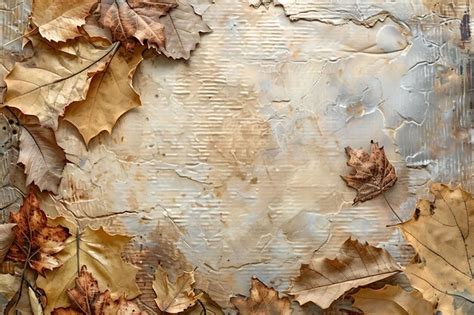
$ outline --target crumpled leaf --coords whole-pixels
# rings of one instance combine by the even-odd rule
[[[352,296],[355,298],[354,306],[363,311],[365,315],[389,314],[398,315],[419,315],[434,314],[434,306],[423,298],[423,297],[419,291],[413,290],[409,292],[404,290],[399,286],[385,285],[383,288],[375,290],[375,289],[366,288],[360,289],[357,293]]]
[[[192,6],[183,0],[178,0],[178,7],[173,9],[166,15],[161,17],[160,22],[165,26],[165,32],[166,42],[164,47],[160,47],[160,51],[165,55],[174,59],[182,58],[186,59],[190,59],[190,52],[194,50],[200,41],[200,33],[206,33],[211,31],[211,30],[198,14],[196,14]]]
[[[47,218],[44,212],[40,208],[39,202],[34,193],[30,191],[24,201],[22,206],[18,212],[10,214],[10,222],[17,225],[14,227],[15,239],[7,254],[7,258],[19,262],[27,262],[29,266],[40,274],[44,274],[45,270],[51,270],[60,266],[61,263],[54,255],[62,251],[65,245],[64,243],[69,236],[68,229],[61,226],[49,226],[47,223]]]
[[[5,104],[19,109],[25,114],[37,116],[42,126],[57,129],[58,117],[63,114],[65,107],[73,102],[85,99],[92,76],[103,69],[113,52],[118,47],[117,43],[106,48],[95,47],[82,38],[65,44],[51,44],[36,36],[32,38],[34,49],[34,56],[26,61],[17,64],[5,79],[8,88],[5,97]]]
[[[195,304],[199,296],[194,293],[193,285],[195,281],[194,276],[194,271],[190,272],[185,272],[177,278],[176,283],[171,283],[168,278],[166,271],[163,270],[161,266],[157,266],[155,274],[155,279],[153,283],[153,289],[157,296],[155,301],[161,311],[169,313],[178,313],[183,311],[189,307]]]
[[[18,162],[25,166],[25,172],[27,176],[26,181],[27,186],[33,182],[42,190],[47,190],[57,194],[62,172],[66,162],[66,158],[63,150],[57,145],[54,133],[51,129],[44,128],[39,125],[30,125],[24,124],[20,136],[20,149]]]
[[[9,250],[9,249],[13,242],[15,237],[15,232],[14,234],[13,228],[16,224],[9,223],[7,224],[1,224],[0,227],[0,263],[2,263]]]
[[[87,145],[92,138],[96,136],[102,131],[106,131],[110,133],[117,120],[125,113],[130,110],[141,105],[140,99],[132,84],[132,77],[138,65],[143,59],[141,54],[144,49],[136,49],[132,55],[126,53],[125,49],[121,48],[115,53],[105,71],[98,74],[92,80],[86,100],[74,103],[69,106],[66,112],[64,119],[70,122],[77,127],[85,141]]]
[[[38,1],[33,1],[32,16],[32,20],[37,25],[41,35],[48,40],[57,42],[61,42],[81,36],[78,27],[84,25],[86,17],[89,15],[92,8],[97,2],[97,0],[42,0]]]
[[[57,257],[63,263],[62,267],[51,272],[46,272],[45,277],[38,278],[37,285],[44,290],[48,299],[48,303],[45,309],[45,313],[51,312],[53,308],[57,308],[69,306],[66,290],[73,286],[79,269],[78,262],[82,265],[86,265],[88,270],[94,275],[98,282],[100,291],[110,290],[112,294],[118,296],[123,295],[127,299],[132,299],[138,296],[140,292],[136,283],[135,279],[138,269],[134,266],[123,261],[121,257],[121,253],[124,246],[130,241],[130,237],[122,235],[111,235],[102,228],[94,230],[87,226],[78,236],[76,227],[71,222],[67,221],[63,218],[59,218],[53,221],[68,227],[72,231],[73,235],[67,240],[65,249]]]
[[[255,277],[252,280],[252,286],[250,290],[250,296],[246,298],[244,297],[231,297],[231,303],[239,310],[239,314],[244,315],[271,315],[273,314],[288,315],[292,313],[289,299],[285,297],[280,299],[276,290],[268,287]]]
[[[90,315],[110,315],[114,314],[127,315],[139,315],[143,314],[135,303],[129,301],[122,296],[117,300],[112,299],[110,291],[100,292],[98,283],[91,273],[87,271],[87,268],[84,264],[75,280],[75,287],[71,288],[67,290],[67,295],[72,305],[66,308],[58,308],[52,311],[53,315],[81,314]]]
[[[370,283],[384,279],[400,272],[400,268],[387,251],[383,249],[372,246],[367,243],[363,244],[356,240],[349,238],[342,246],[339,253],[335,259],[321,258],[313,258],[309,264],[302,264],[299,276],[293,280],[289,292],[302,305],[308,302],[312,302],[324,309],[329,307],[332,302],[351,289],[366,285]]]
[[[431,191],[435,197],[434,203],[427,200],[419,200],[413,218],[408,221],[398,225],[408,241],[416,250],[418,257],[406,267],[406,273],[414,288],[418,289],[428,301],[438,305],[438,309],[445,314],[469,314],[465,309],[474,309],[474,233],[474,200],[471,194],[459,188],[451,189],[445,185],[436,183],[431,186]]]
[[[134,47],[136,38],[143,46],[147,42],[149,47],[153,47],[157,49],[164,46],[165,41],[164,28],[158,18],[165,14],[172,8],[176,6],[175,0],[150,0],[146,1],[136,0],[101,0],[99,23],[110,29],[114,40],[120,41],[129,50]]]
[[[347,176],[341,176],[348,186],[356,190],[357,194],[354,200],[354,204],[372,199],[383,192],[387,190],[396,183],[397,179],[395,169],[386,158],[383,147],[379,147],[378,144],[371,141],[371,151],[370,155],[366,152],[360,149],[355,150],[350,147],[345,148],[346,153],[349,158],[347,165],[353,168],[352,173]]]

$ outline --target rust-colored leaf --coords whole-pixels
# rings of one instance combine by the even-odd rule
[[[15,239],[7,255],[8,259],[21,262],[27,262],[30,267],[41,274],[47,269],[51,270],[61,266],[61,262],[56,258],[53,255],[61,251],[64,247],[64,242],[69,236],[68,229],[61,226],[48,226],[46,214],[40,208],[39,202],[33,192],[30,192],[24,201],[23,205],[17,213],[10,213],[10,222],[18,225],[14,227]]]
[[[354,200],[354,204],[372,199],[383,192],[387,190],[396,183],[397,179],[395,169],[386,157],[383,147],[379,147],[378,144],[372,141],[370,154],[360,149],[353,149],[350,147],[346,147],[345,151],[350,160],[346,164],[353,168],[352,173],[347,176],[341,176],[348,186],[356,190],[357,194]]]
[[[280,298],[276,290],[268,287],[255,277],[252,280],[252,285],[249,297],[245,298],[240,296],[231,298],[231,303],[239,310],[239,314],[244,315],[270,315],[274,314],[287,315],[291,314],[290,302],[288,298]]]

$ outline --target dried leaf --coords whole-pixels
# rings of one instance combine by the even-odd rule
[[[350,238],[341,247],[340,252],[335,259],[321,258],[313,258],[309,264],[302,264],[300,271],[300,275],[293,281],[289,291],[301,305],[311,301],[324,309],[329,307],[332,302],[351,289],[384,279],[400,272],[400,268],[387,251],[383,249],[372,246],[366,243],[364,244]]]
[[[46,272],[45,277],[40,277],[37,281],[37,285],[44,290],[48,299],[48,303],[45,309],[46,313],[51,312],[53,308],[58,308],[68,306],[68,300],[66,294],[67,289],[73,286],[78,272],[78,261],[82,265],[86,265],[88,270],[94,275],[98,282],[100,291],[110,290],[112,294],[119,296],[124,294],[126,299],[132,299],[139,295],[139,290],[135,280],[137,269],[136,267],[124,262],[121,257],[121,253],[124,246],[130,241],[131,237],[120,235],[111,235],[100,228],[96,230],[86,227],[78,236],[74,225],[62,218],[54,221],[69,227],[73,234],[68,240],[65,248],[57,257],[63,263],[62,267],[51,272]]]
[[[122,296],[117,300],[113,300],[111,296],[110,291],[100,292],[98,283],[91,273],[87,272],[87,268],[84,264],[75,280],[75,287],[68,289],[67,294],[72,304],[70,307],[64,308],[57,308],[51,313],[54,315],[79,314],[94,315],[110,315],[114,314],[127,315],[139,315],[143,314],[135,303],[127,300]]]
[[[204,313],[203,308],[205,308],[206,312],[206,314],[211,315],[224,315],[224,313],[221,307],[213,300],[211,298],[207,293],[201,291],[198,295],[199,295],[199,302],[201,303],[196,303],[195,305],[190,307],[180,314],[185,315],[201,315]]]
[[[99,23],[111,30],[113,38],[121,42],[127,48],[133,48],[136,38],[143,46],[146,41],[149,47],[153,47],[157,49],[164,46],[165,38],[163,25],[159,21],[159,17],[165,14],[177,4],[172,0],[150,0],[146,1],[136,0],[101,0]]]
[[[406,238],[415,249],[419,258],[407,266],[406,273],[414,287],[419,290],[428,301],[438,305],[438,309],[447,314],[463,314],[470,313],[462,309],[474,308],[474,233],[474,200],[471,194],[459,188],[453,190],[442,184],[435,183],[430,188],[435,197],[434,203],[427,200],[421,200],[417,203],[417,207],[412,219],[399,225]]]
[[[355,298],[354,306],[362,310],[365,315],[389,314],[398,315],[421,315],[434,314],[434,308],[432,304],[425,300],[423,298],[420,292],[414,290],[410,292],[404,290],[399,286],[386,285],[382,288],[377,290],[366,288],[360,289],[357,293],[352,296]]]
[[[30,287],[28,288],[29,300],[30,304],[33,315],[43,315],[43,309],[41,304],[33,289]]]
[[[15,239],[7,255],[7,258],[19,262],[27,262],[29,266],[40,274],[44,274],[44,270],[51,270],[60,266],[61,263],[54,255],[60,252],[65,247],[64,243],[69,236],[68,229],[61,226],[47,226],[47,218],[45,214],[41,209],[38,201],[34,193],[30,192],[24,201],[23,205],[17,213],[10,213],[10,222],[17,225],[14,229]]]
[[[2,295],[6,300],[10,300],[14,297],[20,286],[20,278],[16,276],[8,274],[0,274],[0,295]]]
[[[16,224],[1,224],[0,227],[0,263],[2,263],[9,250],[9,249],[13,242],[15,237],[15,232],[14,234],[13,228]]]
[[[168,57],[175,59],[183,58],[188,60],[190,57],[190,52],[194,50],[200,41],[200,33],[206,33],[212,31],[203,21],[201,16],[197,15],[191,5],[189,5],[185,0],[178,0],[178,7],[170,11],[170,13],[160,18],[160,22],[164,25],[166,41],[165,47],[160,47],[160,51]]]
[[[37,26],[41,35],[48,40],[58,42],[64,41],[81,36],[81,34],[77,28],[85,24],[85,20],[93,6],[97,3],[97,0],[59,0],[33,0],[32,19]]]
[[[200,295],[195,295],[193,288],[194,281],[194,272],[185,272],[177,278],[176,283],[170,283],[166,272],[159,266],[158,266],[155,273],[155,279],[153,283],[153,289],[158,297],[154,300],[162,312],[170,313],[178,313],[183,311],[189,307],[195,304]]]
[[[255,276],[252,280],[252,286],[250,290],[250,296],[246,298],[242,297],[231,297],[231,303],[239,310],[239,314],[244,315],[272,315],[274,314],[287,315],[291,314],[290,302],[288,298],[279,298],[278,293],[275,289],[269,288],[259,280]]]
[[[86,18],[86,23],[82,27],[89,37],[93,41],[99,40],[107,46],[113,43],[112,39],[112,35],[109,29],[103,28],[99,23],[99,18],[100,16],[98,12],[94,12],[92,15]]]
[[[132,85],[132,77],[138,65],[143,59],[141,54],[144,49],[136,49],[132,55],[126,53],[125,49],[121,48],[114,55],[104,72],[97,74],[92,81],[90,87],[86,100],[74,103],[69,106],[66,112],[64,119],[70,122],[77,127],[87,144],[102,131],[106,131],[110,133],[117,120],[126,112],[141,105],[140,99]]]
[[[51,44],[34,36],[32,40],[35,52],[33,57],[24,62],[17,63],[6,79],[8,88],[5,98],[5,104],[19,109],[25,114],[37,116],[42,126],[57,129],[58,117],[63,114],[65,107],[73,102],[85,99],[92,75],[103,69],[108,60],[118,45],[113,45],[106,48],[99,48],[95,47],[83,39],[77,40],[63,44]]]
[[[371,141],[371,151],[370,155],[361,149],[355,150],[350,147],[345,148],[346,153],[349,158],[347,165],[353,168],[352,173],[348,176],[341,176],[348,186],[357,190],[357,194],[354,200],[354,204],[368,200],[373,198],[385,191],[395,184],[397,178],[394,167],[390,163],[386,157],[383,147],[379,147],[378,144]]]
[[[24,124],[20,136],[20,150],[18,162],[23,164],[27,175],[26,184],[28,185],[33,182],[42,190],[47,190],[57,194],[62,172],[66,162],[66,158],[62,149],[57,145],[54,133],[52,130],[44,128],[39,125],[28,125]]]

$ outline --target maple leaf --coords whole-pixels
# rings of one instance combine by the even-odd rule
[[[417,315],[434,314],[434,308],[432,304],[422,298],[421,293],[415,290],[410,291],[406,291],[399,286],[387,285],[380,289],[374,289],[366,288],[360,289],[357,293],[352,296],[355,298],[354,306],[362,310],[365,315],[387,314],[400,315]]]
[[[86,17],[89,15],[92,8],[97,2],[97,0],[42,0],[40,1],[33,1],[32,16],[32,20],[38,27],[40,34],[47,40],[59,42],[75,38],[81,36],[78,27],[84,25]]]
[[[117,44],[104,48],[94,46],[82,38],[62,44],[51,44],[34,35],[31,39],[34,49],[34,55],[29,59],[16,65],[5,79],[8,88],[5,97],[5,104],[19,109],[25,114],[37,116],[42,126],[57,129],[58,117],[63,114],[65,107],[73,102],[85,99],[92,76],[103,68],[112,54],[118,46]]]
[[[117,120],[126,112],[141,105],[140,99],[131,82],[134,73],[139,63],[143,60],[142,53],[143,49],[136,49],[132,55],[126,53],[125,48],[120,48],[114,55],[104,71],[96,75],[92,80],[87,97],[84,101],[76,102],[70,105],[67,110],[64,119],[70,122],[77,127],[87,145],[92,138],[96,136],[102,131],[106,131],[110,133]]]
[[[435,183],[430,188],[435,197],[434,203],[427,200],[420,200],[417,204],[416,210],[412,219],[398,225],[408,241],[415,249],[418,255],[406,268],[406,273],[411,282],[413,287],[419,290],[427,300],[437,305],[439,310],[446,314],[465,314],[474,310],[474,233],[474,198],[471,194],[459,188],[451,189],[446,185]]]
[[[110,290],[112,294],[117,296],[124,295],[126,299],[132,299],[138,296],[140,292],[135,281],[136,274],[138,269],[134,266],[124,262],[121,257],[121,253],[124,246],[130,241],[130,237],[122,235],[112,235],[100,228],[96,230],[87,227],[77,235],[77,226],[63,218],[59,218],[52,221],[69,228],[73,235],[68,240],[63,251],[56,257],[63,263],[62,267],[45,273],[45,277],[39,277],[37,281],[37,286],[44,290],[48,299],[48,303],[45,308],[46,313],[51,312],[53,308],[58,308],[68,306],[68,300],[66,295],[67,289],[73,286],[78,272],[78,261],[81,265],[86,265],[88,270],[94,275],[98,282],[100,291]]]
[[[15,234],[13,230],[14,224],[8,223],[10,224],[1,224],[0,227],[0,264],[2,263],[9,250],[9,249],[13,242],[15,238]]]
[[[373,198],[385,191],[395,184],[397,178],[394,167],[391,164],[386,157],[383,147],[379,147],[378,144],[372,141],[370,155],[366,152],[362,150],[355,150],[350,147],[346,147],[345,151],[350,160],[346,164],[354,169],[351,174],[347,176],[341,176],[348,186],[356,190],[357,194],[353,202],[354,204],[368,200]]]
[[[135,39],[143,45],[147,43],[149,47],[153,47],[157,49],[164,46],[165,40],[164,29],[163,25],[159,22],[159,17],[165,14],[172,8],[176,6],[175,0],[150,0],[146,1],[136,0],[102,0],[100,6],[100,24],[110,29],[114,40],[120,41],[129,50],[134,47]]]
[[[189,307],[195,304],[200,295],[195,295],[193,288],[194,281],[194,272],[185,272],[177,278],[176,283],[171,283],[168,278],[166,271],[163,270],[161,266],[157,266],[155,274],[155,279],[153,283],[153,288],[158,298],[154,299],[161,311],[169,313],[178,313],[183,311]]]
[[[88,270],[84,264],[75,280],[75,287],[71,288],[67,290],[67,295],[73,306],[67,307],[68,308],[63,307],[53,310],[52,315],[82,314],[89,315],[110,315],[114,314],[129,315],[139,315],[143,314],[135,303],[129,301],[122,296],[117,300],[112,299],[110,291],[100,292],[98,282]]]
[[[160,47],[160,51],[165,55],[174,59],[182,58],[186,59],[190,59],[190,52],[195,49],[200,40],[200,33],[206,33],[212,30],[205,24],[200,16],[196,14],[192,6],[182,0],[178,0],[178,7],[171,10],[168,14],[161,17],[160,22],[165,26],[165,32],[166,42],[164,47]]]
[[[239,309],[239,314],[244,315],[270,315],[274,314],[287,315],[291,314],[290,302],[288,298],[279,298],[277,291],[272,288],[269,288],[259,280],[255,276],[252,280],[252,285],[250,291],[250,296],[246,298],[242,297],[231,297],[231,303]]]
[[[329,307],[332,302],[351,289],[384,279],[400,272],[400,268],[387,251],[383,249],[372,246],[367,243],[363,244],[356,240],[349,238],[342,246],[339,253],[335,259],[321,258],[313,258],[309,264],[303,264],[300,270],[300,274],[297,278],[293,280],[289,292],[302,305],[311,301],[324,309]]]
[[[15,239],[7,254],[7,258],[19,262],[27,262],[30,267],[42,275],[46,269],[51,270],[62,265],[57,258],[53,256],[61,251],[65,247],[64,243],[69,236],[68,229],[61,226],[48,226],[46,214],[40,208],[39,202],[34,193],[30,191],[24,201],[23,205],[17,213],[10,213],[10,222],[17,225],[14,227]]]

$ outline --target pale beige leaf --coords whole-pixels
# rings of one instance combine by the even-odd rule
[[[161,266],[158,266],[155,273],[155,279],[153,283],[153,288],[158,298],[154,299],[161,311],[169,313],[178,313],[183,311],[189,307],[195,304],[199,296],[194,293],[193,285],[195,281],[194,278],[194,272],[185,272],[177,278],[176,283],[171,283],[168,278],[166,271],[163,270]]]
[[[101,228],[94,230],[88,227],[81,232],[79,236],[76,234],[77,228],[72,224],[63,218],[59,218],[52,222],[68,227],[73,235],[67,240],[65,249],[55,256],[63,263],[63,266],[51,272],[46,272],[45,277],[39,277],[37,281],[38,286],[44,290],[48,299],[48,303],[45,309],[45,313],[49,314],[55,308],[60,308],[69,305],[68,298],[66,293],[69,288],[74,287],[74,284],[78,269],[78,261],[81,265],[85,265],[98,281],[100,291],[106,291],[107,289],[115,296],[119,296],[123,295],[126,299],[132,299],[138,296],[140,292],[136,283],[135,279],[138,269],[134,266],[124,262],[121,257],[121,253],[125,245],[130,241],[130,237],[122,235],[112,235],[108,233]]]
[[[288,315],[292,313],[290,306],[290,302],[288,298],[280,298],[276,290],[268,287],[256,278],[252,278],[252,285],[249,297],[231,297],[231,303],[239,310],[239,314],[244,315],[271,315],[275,314],[284,315]]]
[[[406,238],[415,249],[418,255],[417,259],[407,266],[406,272],[413,286],[423,294],[424,298],[437,305],[439,310],[446,314],[467,313],[463,310],[474,309],[474,233],[474,200],[471,194],[459,188],[451,189],[445,185],[436,183],[431,186],[431,191],[435,197],[434,203],[427,200],[420,200],[417,204],[416,210],[412,219],[399,225]]]
[[[69,106],[66,112],[64,119],[70,122],[77,127],[87,144],[102,131],[106,131],[110,133],[117,120],[125,113],[130,110],[141,105],[139,97],[132,85],[132,77],[138,65],[143,59],[141,54],[144,49],[135,49],[134,54],[127,54],[124,48],[120,48],[111,59],[110,64],[106,67],[105,71],[96,75],[92,81],[89,90],[86,100],[74,103]]]
[[[16,224],[9,223],[7,224],[1,224],[0,227],[0,263],[2,263],[12,244],[14,240],[15,235],[12,229]]]
[[[11,300],[18,290],[20,286],[20,279],[19,277],[8,274],[0,274],[0,295],[1,295],[7,300]]]
[[[64,41],[81,36],[78,27],[79,27],[85,24],[85,19],[90,13],[91,8],[97,3],[97,0],[33,0],[32,19],[37,26],[41,35],[48,40],[58,42]]]
[[[400,272],[400,268],[387,251],[383,249],[372,246],[367,243],[363,244],[356,240],[349,238],[342,246],[339,253],[335,259],[321,258],[313,258],[309,264],[304,264],[301,266],[300,275],[293,281],[288,294],[295,296],[295,299],[302,305],[308,302],[313,302],[322,308],[326,308],[330,306],[332,302],[351,289],[384,279]]]
[[[47,190],[57,194],[62,172],[66,161],[65,155],[62,149],[57,145],[53,131],[38,125],[24,125],[20,135],[20,151],[18,161],[25,166],[25,172],[27,176],[27,186],[33,182],[42,190]]]
[[[25,114],[38,117],[42,126],[57,129],[58,117],[63,114],[65,107],[73,102],[85,99],[91,78],[93,74],[103,69],[111,54],[118,46],[114,45],[106,48],[95,47],[83,39],[76,40],[62,45],[53,45],[35,36],[32,40],[35,50],[33,57],[24,62],[17,63],[5,80],[8,88],[5,98],[5,104],[19,109]]]
[[[101,40],[109,45],[112,43],[112,35],[109,29],[104,28],[100,25],[99,24],[98,20],[100,16],[99,14],[95,12],[90,16],[86,18],[86,22],[82,27],[89,37],[93,40]]]
[[[35,293],[33,289],[30,287],[29,286],[28,291],[30,304],[33,315],[43,315],[43,310],[38,298]]]
[[[365,315],[389,314],[398,315],[425,315],[434,314],[434,306],[429,301],[424,300],[420,292],[416,290],[410,292],[403,290],[400,286],[386,285],[380,289],[374,289],[366,288],[360,289],[357,293],[352,296],[355,298],[354,306],[363,311]]]
[[[178,0],[178,7],[173,9],[166,15],[161,17],[160,22],[165,26],[165,36],[166,40],[164,48],[160,48],[161,52],[167,56],[176,59],[182,58],[186,59],[190,59],[190,52],[195,49],[200,41],[200,33],[206,33],[212,31],[203,20],[185,0]]]

